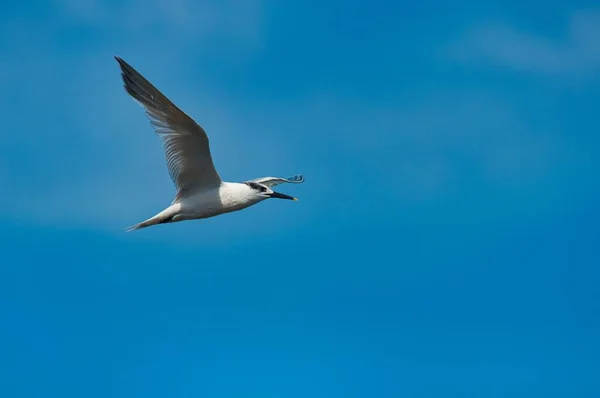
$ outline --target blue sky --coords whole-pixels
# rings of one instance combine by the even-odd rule
[[[162,1],[38,0],[6,3],[0,16],[0,118],[0,240],[2,247],[0,266],[0,396],[7,397],[528,397],[596,397],[600,395],[600,320],[598,224],[599,174],[600,10],[591,2],[422,2],[412,5],[389,1]],[[216,166],[225,179],[237,181],[268,175],[305,174],[306,183],[282,189],[301,201],[269,201],[244,211],[202,221],[174,224],[126,234],[122,229],[156,213],[171,201],[174,189],[166,171],[162,149],[142,111],[124,92],[113,54],[123,57],[208,130]]]

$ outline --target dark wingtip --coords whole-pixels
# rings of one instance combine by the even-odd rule
[[[117,61],[122,71],[129,71],[133,69],[134,68],[130,65],[122,58],[120,56],[114,55],[115,60]]]
[[[288,179],[289,181],[297,183],[301,183],[304,182],[304,176],[300,174],[298,174],[293,176]]]

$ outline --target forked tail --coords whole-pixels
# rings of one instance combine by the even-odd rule
[[[158,214],[146,220],[139,223],[126,228],[125,232],[130,232],[136,230],[159,224],[163,224],[173,222],[173,219],[177,214],[179,210],[178,204],[169,207]]]
[[[152,217],[152,218],[126,228],[125,231],[128,232],[148,227],[154,225],[160,224],[161,220],[160,219],[156,217]]]

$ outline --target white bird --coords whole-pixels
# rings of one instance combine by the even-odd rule
[[[211,217],[243,209],[269,198],[298,200],[291,196],[273,191],[272,187],[284,183],[301,183],[305,180],[300,174],[289,178],[263,177],[239,183],[222,181],[214,166],[209,146],[209,139],[203,128],[181,110],[129,64],[119,57],[114,56],[120,66],[125,90],[143,107],[157,135],[162,139],[169,174],[178,191],[170,206],[154,216],[127,229],[131,231],[155,225]]]

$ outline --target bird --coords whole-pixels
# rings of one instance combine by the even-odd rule
[[[114,56],[119,65],[124,89],[137,103],[143,107],[153,129],[162,141],[169,175],[176,189],[176,194],[170,205],[152,217],[126,228],[127,232],[141,229],[156,225],[208,218],[244,209],[271,198],[283,199],[297,201],[295,197],[274,191],[273,187],[285,183],[298,184],[304,182],[304,177],[299,174],[286,178],[268,176],[241,182],[227,182],[222,180],[213,163],[208,136],[203,128],[193,119],[180,109],[134,68],[120,57]]]

